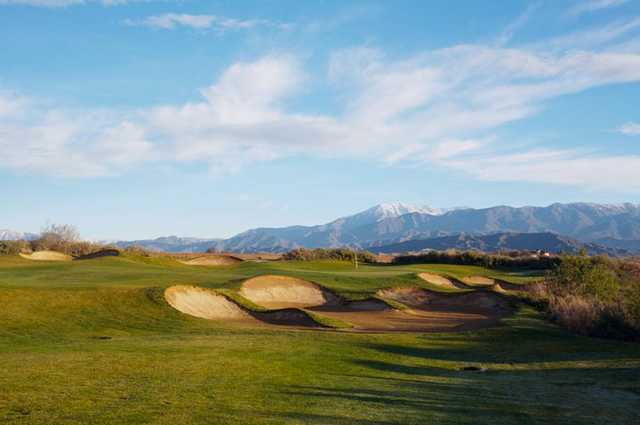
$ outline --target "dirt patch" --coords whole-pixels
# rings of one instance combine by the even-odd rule
[[[20,257],[30,260],[37,261],[72,261],[73,257],[59,252],[51,251],[37,251],[30,254],[19,253]]]
[[[240,294],[251,301],[259,305],[269,308],[283,308],[296,307],[300,308],[324,305],[330,305],[339,303],[339,297],[316,284],[300,279],[286,276],[270,275],[266,275],[249,279],[243,283],[240,290]]]
[[[178,260],[181,264],[200,266],[226,266],[235,265],[244,261],[239,258],[233,256],[225,255],[203,255],[197,257],[185,260]]]
[[[461,279],[463,283],[464,283],[470,286],[483,287],[489,287],[495,284],[496,282],[494,279],[482,276],[469,276]]]
[[[429,273],[419,273],[417,276],[428,283],[444,288],[451,289],[469,289],[469,287],[461,283],[445,277],[440,275]]]
[[[225,297],[214,292],[208,289],[191,286],[173,286],[165,290],[164,295],[165,299],[172,307],[181,312],[196,317],[207,319],[242,320],[251,320],[252,318],[246,311]]]

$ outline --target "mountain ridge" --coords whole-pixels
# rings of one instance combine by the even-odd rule
[[[255,251],[278,252],[304,247],[309,248],[348,246],[358,248],[382,246],[414,239],[425,239],[465,233],[486,234],[510,232],[517,233],[537,233],[548,232],[566,236],[587,243],[607,238],[607,246],[614,249],[617,241],[626,246],[635,246],[631,241],[640,240],[640,205],[628,203],[618,204],[573,203],[567,204],[555,203],[545,207],[526,206],[522,207],[498,206],[478,209],[472,208],[461,208],[442,210],[436,208],[411,206],[407,204],[381,204],[350,216],[345,216],[324,224],[312,226],[265,227],[250,229],[224,240],[210,240],[210,248],[233,252],[250,252]]]
[[[426,239],[417,239],[379,247],[370,247],[369,250],[375,253],[389,254],[427,251],[432,250],[442,251],[452,249],[467,251],[499,252],[504,251],[542,251],[556,254],[563,253],[576,253],[585,248],[589,254],[607,254],[612,256],[627,255],[628,251],[592,243],[584,243],[568,237],[547,232],[540,233],[498,233],[487,235],[462,234]]]

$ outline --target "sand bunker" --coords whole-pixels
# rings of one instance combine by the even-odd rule
[[[461,279],[463,283],[464,283],[470,286],[483,287],[489,287],[495,284],[497,282],[493,279],[482,276],[469,276]]]
[[[224,255],[204,255],[198,257],[187,260],[179,260],[179,262],[187,265],[206,266],[225,266],[234,265],[244,261],[236,257]]]
[[[240,307],[225,297],[214,292],[208,289],[191,286],[174,286],[166,289],[164,295],[166,300],[172,307],[181,312],[196,317],[207,319],[246,320],[251,319],[250,315]]]
[[[51,251],[36,251],[31,254],[27,254],[19,253],[20,257],[31,260],[38,261],[71,261],[73,258],[70,256],[59,252]]]
[[[227,322],[237,322],[250,323],[254,325],[273,325],[293,327],[322,327],[305,312],[294,308],[280,309],[263,312],[252,312],[244,309],[229,299],[209,289],[191,286],[176,285],[166,289],[164,293],[165,300],[174,308],[183,313],[196,317],[213,320],[223,320]]]
[[[461,293],[446,293],[429,291],[421,288],[395,288],[382,290],[377,293],[379,298],[371,298],[359,301],[348,302],[316,284],[292,277],[268,275],[249,279],[243,283],[239,293],[249,300],[272,310],[266,311],[249,311],[227,298],[211,290],[189,286],[175,286],[165,290],[165,298],[170,305],[182,312],[196,317],[234,321],[250,321],[264,325],[312,328],[324,327],[314,320],[313,316],[323,316],[351,324],[349,331],[376,332],[448,332],[472,330],[495,325],[503,317],[512,312],[505,298],[493,292],[485,290]],[[385,299],[400,302],[410,309],[395,309]]]
[[[270,275],[266,275],[249,279],[243,283],[239,293],[246,298],[259,305],[269,308],[283,308],[294,307],[301,308],[315,306],[335,304],[339,302],[339,298],[325,289],[313,283],[300,279],[284,276]]]
[[[445,277],[440,275],[429,273],[419,273],[417,276],[428,283],[444,288],[451,289],[469,289],[469,287],[461,283]]]
[[[419,288],[394,288],[379,291],[378,295],[404,304],[410,307],[413,313],[431,320],[434,327],[446,328],[450,330],[472,330],[495,325],[502,318],[511,314],[512,310],[509,306],[507,301],[497,294],[485,291],[479,291],[456,294],[437,293]]]

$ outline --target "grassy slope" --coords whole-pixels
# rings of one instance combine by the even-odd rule
[[[636,345],[573,336],[542,321],[533,311],[525,309],[499,327],[480,332],[453,334],[348,334],[330,331],[295,331],[237,327],[184,316],[164,304],[160,287],[179,282],[234,289],[244,277],[265,273],[285,273],[313,280],[354,298],[364,297],[382,286],[422,284],[413,273],[426,270],[456,275],[491,274],[495,272],[450,266],[362,267],[355,273],[347,264],[303,263],[245,264],[236,267],[212,268],[182,266],[169,261],[145,263],[128,259],[107,258],[69,264],[37,263],[0,256],[0,423],[41,424],[69,423],[166,424],[402,424],[603,423],[632,424],[640,420],[640,348]],[[487,372],[464,372],[459,369],[472,364],[488,368]]]

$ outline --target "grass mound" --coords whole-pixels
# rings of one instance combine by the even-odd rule
[[[121,255],[121,252],[117,249],[104,249],[88,254],[79,256],[74,259],[77,260],[87,260],[106,257],[117,257]]]

